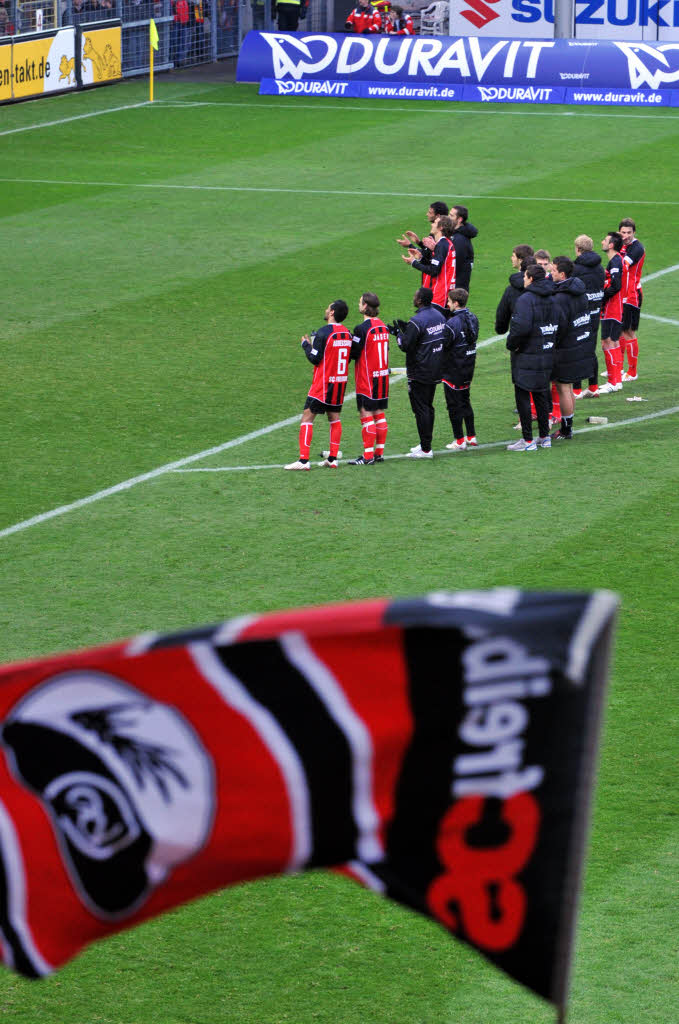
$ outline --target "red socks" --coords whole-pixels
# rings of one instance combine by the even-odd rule
[[[638,354],[638,340],[635,336],[634,338],[627,340],[627,348],[626,346],[628,365],[628,374],[631,376],[637,376]]]
[[[375,420],[376,434],[375,456],[379,457],[383,456],[386,439],[388,430],[388,426],[386,418],[383,413],[379,413],[379,418]]]
[[[621,383],[623,355],[622,349],[618,346],[617,347],[604,350],[605,359],[608,373],[608,384],[615,385]]]
[[[377,432],[377,426],[372,416],[361,417],[363,446],[364,448],[364,459],[367,461],[373,459],[375,454],[375,444]]]
[[[552,412],[551,414],[554,419],[561,419],[561,414],[559,393],[556,384],[552,383],[551,393],[552,403]]]
[[[310,449],[312,441],[313,429],[313,422],[301,423],[299,435],[300,460],[308,460],[310,455]]]
[[[329,423],[330,439],[329,456],[336,458],[339,452],[342,433],[342,425],[340,420],[334,420]]]

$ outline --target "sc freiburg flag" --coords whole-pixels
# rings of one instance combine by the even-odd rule
[[[609,592],[534,594],[508,588],[476,593],[440,593],[413,600],[365,602],[247,617],[177,635],[144,637],[106,647],[5,667],[0,673],[0,946],[4,963],[30,978],[49,974],[89,943],[205,893],[257,877],[321,867],[337,867],[378,892],[432,918],[531,990],[563,1008],[612,625],[617,602]]]

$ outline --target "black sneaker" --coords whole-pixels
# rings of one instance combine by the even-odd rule
[[[365,459],[362,455],[357,458],[353,460],[348,461],[347,465],[371,465],[375,463],[375,459]]]
[[[562,432],[560,429],[552,433],[551,438],[554,441],[572,440],[573,436],[572,432]]]
[[[385,461],[384,456],[375,456],[373,462],[376,463],[381,463]]]

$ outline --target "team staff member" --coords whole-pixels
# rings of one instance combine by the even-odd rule
[[[608,254],[609,260],[606,269],[606,276],[604,288],[604,303],[601,314],[601,331],[602,345],[608,373],[608,382],[599,388],[599,395],[622,390],[622,366],[623,356],[619,341],[622,330],[623,304],[623,262],[620,253],[623,246],[622,234],[613,231],[608,233],[602,241],[602,250]]]
[[[587,390],[581,391],[581,381],[576,381],[573,386],[574,399],[598,397],[598,374],[597,343],[605,279],[605,273],[601,260],[601,256],[593,251],[593,241],[589,236],[582,234],[575,238],[574,243],[576,258],[574,262],[574,275],[582,280],[585,285],[590,317],[590,336],[587,347],[591,360],[591,368],[588,372],[589,377]]]
[[[279,31],[297,31],[300,19],[306,18],[306,0],[279,0],[276,6],[277,18],[277,22]]]
[[[621,252],[625,274],[623,281],[623,329],[621,333],[620,342],[623,358],[622,363],[624,367],[624,354],[627,353],[628,371],[622,375],[622,382],[637,380],[638,346],[637,334],[643,297],[641,285],[641,277],[645,256],[644,246],[635,236],[636,224],[631,218],[624,218],[619,225],[619,230],[624,242]]]
[[[521,244],[514,247],[511,254],[511,260],[514,271],[509,278],[509,283],[501,298],[496,311],[495,322],[495,330],[497,334],[504,334],[508,331],[512,315],[518,298],[524,290],[524,271],[526,266],[533,261],[534,249],[529,245]]]
[[[406,372],[410,402],[415,418],[420,441],[409,453],[410,458],[433,458],[432,441],[435,412],[433,402],[437,384],[441,377],[441,364],[443,348],[443,331],[446,321],[442,313],[432,305],[433,292],[430,288],[422,287],[414,295],[413,302],[416,312],[407,324],[400,320],[392,329],[396,335],[399,348],[406,353]]]
[[[324,314],[326,324],[311,336],[304,335],[300,342],[306,356],[315,367],[311,387],[303,410],[299,436],[300,455],[298,460],[285,466],[285,470],[310,470],[309,456],[313,433],[313,426],[316,415],[327,414],[330,432],[330,446],[328,458],[318,465],[336,469],[342,430],[340,418],[347,381],[348,367],[353,343],[352,334],[342,325],[348,314],[348,305],[342,300],[336,300],[327,307]]]
[[[388,403],[389,381],[389,335],[387,327],[378,316],[380,301],[376,293],[364,292],[359,301],[359,311],[364,317],[363,321],[353,329],[352,357],[355,361],[355,385],[357,406],[362,428],[363,454],[354,460],[349,461],[348,465],[369,465],[384,461],[384,449],[388,427],[385,413]]]
[[[402,259],[422,274],[422,286],[433,291],[433,305],[445,316],[448,309],[447,305],[449,289],[456,287],[456,263],[455,248],[452,241],[454,230],[453,220],[448,216],[438,216],[433,223],[431,236],[422,240],[426,250],[419,259],[419,253],[413,248],[409,249],[407,254],[402,254]]]
[[[372,6],[369,0],[358,0],[357,6],[351,11],[346,20],[345,27],[348,31],[352,31],[358,34],[373,34],[381,32],[382,24],[381,15]]]
[[[472,241],[478,234],[478,229],[472,224],[468,222],[468,208],[461,205],[452,206],[450,215],[453,221],[454,227],[453,242],[456,254],[456,272],[455,287],[464,289],[469,293],[471,274],[474,263],[474,250]]]
[[[550,396],[549,387],[553,366],[555,345],[562,329],[561,315],[554,303],[555,286],[546,276],[544,268],[531,263],[524,272],[524,291],[517,299],[506,344],[511,354],[512,378],[522,431],[522,439],[507,446],[508,451],[535,451],[538,447],[551,448],[549,432]],[[532,392],[538,417],[539,437],[537,443],[533,440],[530,398]]]
[[[441,374],[445,399],[455,440],[445,446],[454,452],[464,452],[468,446],[477,447],[474,422],[474,415],[470,400],[470,388],[474,373],[479,329],[478,317],[467,308],[468,292],[462,288],[454,288],[449,293],[448,304],[451,315],[447,321],[444,330]]]
[[[552,440],[572,440],[574,410],[573,383],[590,373],[592,361],[589,347],[590,333],[590,315],[585,283],[579,278],[573,276],[574,264],[567,256],[557,256],[552,263],[552,279],[555,285],[554,301],[563,318],[563,330],[555,352],[553,376],[558,391],[560,407],[560,427],[552,435]]]

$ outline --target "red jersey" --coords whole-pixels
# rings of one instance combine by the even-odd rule
[[[623,280],[623,262],[620,253],[615,253],[607,266],[604,287],[604,301],[601,313],[601,320],[611,319],[622,323],[623,292],[622,288]]]
[[[346,24],[351,25],[355,33],[380,33],[382,26],[382,22],[381,15],[371,7],[366,9],[360,6],[358,6],[351,11],[346,20]]]
[[[641,283],[642,270],[645,258],[645,248],[635,237],[628,245],[623,246],[620,253],[623,261],[623,303],[636,307],[640,307]]]
[[[427,266],[422,268],[422,286],[433,289],[433,303],[444,309],[447,307],[448,295],[449,290],[455,287],[456,271],[456,252],[452,239],[443,236],[439,239],[431,256],[431,261]]]
[[[389,388],[389,366],[388,361],[389,335],[385,324],[378,317],[366,319],[354,329],[352,356],[355,360],[355,385],[357,396],[363,396],[372,399],[387,399]]]
[[[311,343],[305,342],[303,346],[308,359],[314,364],[315,368],[311,387],[307,395],[325,404],[342,407],[348,375],[348,364],[350,359],[352,346],[352,333],[341,324],[326,324],[313,337]]]

